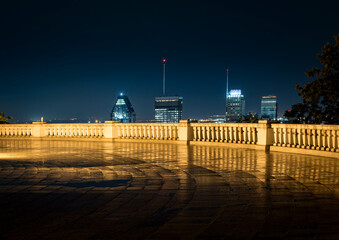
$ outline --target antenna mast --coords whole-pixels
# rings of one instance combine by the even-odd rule
[[[166,89],[165,80],[165,69],[166,59],[165,58],[162,60],[163,64],[163,96],[167,95],[166,94],[166,90],[165,87]]]
[[[227,69],[227,77],[226,90],[226,99],[227,101],[228,91],[228,77],[229,69]]]
[[[227,72],[226,87],[226,111],[225,118],[225,122],[227,122],[228,110],[227,102],[228,98],[227,100],[228,96],[228,80],[229,68],[227,68]]]

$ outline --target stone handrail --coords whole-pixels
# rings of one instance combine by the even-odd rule
[[[191,142],[197,144],[204,144],[201,142],[215,142],[235,144],[241,144],[253,148],[263,147],[267,150],[282,151],[290,151],[308,154],[308,151],[318,150],[315,152],[327,152],[327,156],[338,156],[338,147],[339,125],[316,125],[294,124],[272,124],[266,121],[259,121],[259,123],[199,123],[183,120],[178,123],[123,123],[111,121],[107,121],[104,123],[73,123],[47,124],[44,122],[34,122],[31,124],[0,124],[0,137],[25,137],[70,138],[74,137],[83,138],[102,138],[125,141],[130,139],[149,140],[170,140],[185,143]]]
[[[252,144],[256,144],[258,140],[258,124],[230,123],[191,123],[191,127],[193,128],[193,141],[199,141],[222,142],[235,143]]]
[[[1,124],[0,127],[0,136],[32,136],[32,124]]]
[[[95,137],[99,138],[100,137],[104,137],[104,124],[102,123],[79,123],[71,124],[63,123],[61,124],[46,124],[43,128],[43,132],[44,130],[43,136],[54,137]]]
[[[327,151],[338,152],[338,145],[339,125],[315,125],[293,124],[272,124],[273,133],[274,137],[273,146],[287,147],[318,150]]]
[[[178,140],[178,123],[116,123],[115,125],[117,133],[117,138],[126,139],[147,139],[168,140]]]

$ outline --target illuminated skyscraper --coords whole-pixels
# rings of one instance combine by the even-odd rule
[[[155,122],[165,122],[163,123],[169,122],[167,123],[174,122],[178,122],[182,119],[182,115],[183,97],[175,96],[166,96],[165,73],[165,69],[167,60],[164,58],[163,60],[162,58],[163,68],[163,96],[161,97],[156,97],[155,100]]]
[[[124,123],[128,123],[135,122],[136,120],[136,115],[130,101],[129,100],[127,96],[122,93],[118,96],[118,97],[116,102],[113,107],[111,115],[111,119],[114,121],[119,121]]]
[[[270,119],[271,120],[276,120],[277,118],[277,101],[276,96],[263,96],[261,100],[261,117],[266,120]]]
[[[182,119],[182,115],[183,97],[174,96],[170,96],[168,97],[156,97],[155,100],[155,122],[178,122]]]
[[[226,122],[234,122],[241,119],[241,118],[245,116],[245,102],[244,95],[241,94],[241,90],[230,90],[226,97]]]

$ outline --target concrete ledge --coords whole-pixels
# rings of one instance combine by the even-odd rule
[[[249,144],[234,143],[220,142],[214,142],[196,141],[190,141],[190,145],[202,145],[215,146],[219,146],[228,147],[249,149],[264,150],[266,149],[266,146],[261,145]]]
[[[180,144],[184,144],[185,141],[173,140],[167,140],[151,139],[136,139],[120,138],[116,138],[112,141],[115,142],[136,142],[153,143],[161,143]]]
[[[194,141],[167,140],[147,139],[115,139],[100,137],[44,137],[18,136],[2,136],[0,139],[26,140],[28,139],[34,141],[72,141],[105,142],[135,142],[154,143],[163,144],[161,143],[198,145],[213,146],[219,146],[235,148],[250,149],[270,151],[284,152],[289,153],[304,154],[324,157],[328,157],[335,158],[339,159],[339,153],[320,150],[307,149],[299,148],[288,147],[276,146],[267,146],[252,144],[231,143],[223,142]]]
[[[97,141],[108,142],[112,142],[112,139],[111,139],[100,137],[94,138],[96,137],[43,137],[39,138],[39,137],[16,136],[10,136],[6,137],[0,137],[0,141],[2,139],[24,140],[41,141]]]
[[[270,146],[270,151],[286,152],[290,153],[303,154],[319,156],[326,157],[330,157],[339,159],[339,153],[335,152],[323,151],[319,150],[305,149],[288,147],[274,146]]]

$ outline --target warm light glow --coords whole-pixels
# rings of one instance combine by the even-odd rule
[[[161,62],[166,63],[166,59],[165,58],[161,60],[163,61]]]

